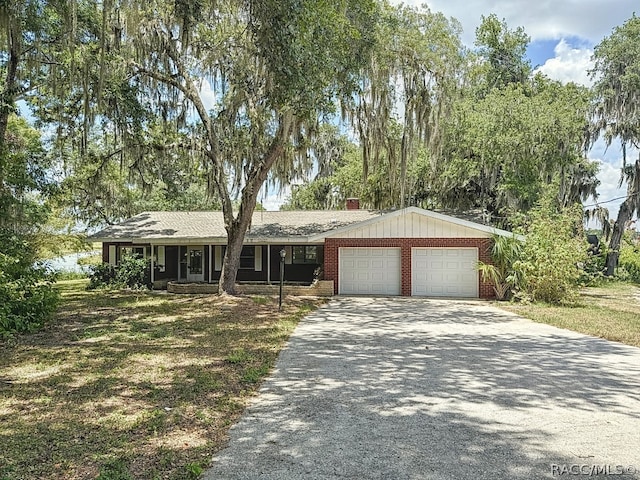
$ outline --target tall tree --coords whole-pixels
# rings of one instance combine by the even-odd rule
[[[365,181],[378,170],[387,174],[377,207],[404,207],[414,194],[407,174],[420,149],[437,150],[442,133],[441,122],[448,112],[450,100],[458,85],[463,49],[459,38],[460,26],[457,21],[432,12],[425,7],[417,8],[385,4],[380,21],[381,26],[378,32],[378,46],[366,68],[362,72],[358,95],[348,98],[343,105],[359,138],[362,151],[363,177]]]
[[[0,2],[0,77],[4,80],[0,84],[0,149],[3,145],[9,114],[17,112],[17,103],[21,100],[31,101],[35,93],[46,84],[56,93],[66,92],[72,85],[71,81],[79,81],[78,76],[68,74],[79,72],[77,68],[70,70],[63,68],[63,58],[76,49],[82,46],[88,24],[88,17],[84,14],[87,10],[85,0],[24,0],[20,1],[6,0]]]
[[[319,118],[334,111],[336,95],[348,95],[355,85],[354,75],[366,62],[375,37],[377,4],[374,0],[343,0],[338,2],[205,0],[200,1],[170,0],[99,2],[86,0],[89,7],[85,13],[92,26],[81,47],[71,51],[64,60],[65,71],[78,71],[81,79],[62,102],[43,88],[36,112],[41,118],[60,122],[57,149],[79,155],[78,167],[93,165],[91,176],[98,180],[113,175],[114,162],[124,173],[124,177],[145,187],[158,175],[158,152],[178,151],[205,168],[209,188],[222,207],[228,241],[220,282],[220,291],[233,294],[241,249],[262,186],[267,179],[284,182],[301,170],[309,167],[307,155],[300,155],[316,132]],[[103,194],[97,186],[104,184],[96,180],[86,194],[95,198]]]
[[[476,30],[476,38],[475,43],[480,57],[486,60],[484,64],[484,85],[482,90],[486,93],[495,88],[501,88],[510,84],[525,84],[529,79],[532,71],[530,63],[526,58],[526,50],[530,40],[523,27],[519,27],[514,30],[510,30],[505,20],[500,21],[494,13],[487,17],[482,16],[480,25]]]
[[[454,112],[445,126],[445,138],[441,161],[437,162],[431,172],[430,189],[444,208],[479,208],[488,215],[490,220],[508,227],[513,214],[533,208],[545,186],[556,178],[560,185],[559,194],[563,206],[579,203],[596,191],[596,164],[587,161],[584,154],[584,133],[588,108],[588,89],[571,84],[564,85],[538,75],[526,85],[515,84],[493,89],[482,98],[477,98],[473,90],[462,96],[455,106]]]
[[[0,336],[17,331],[29,331],[41,326],[45,319],[55,311],[57,295],[51,284],[52,276],[42,264],[38,262],[37,249],[39,245],[41,228],[47,218],[48,212],[44,200],[50,187],[46,173],[47,159],[40,140],[40,134],[28,125],[26,121],[14,115],[9,115],[4,135],[4,149],[0,150],[0,168],[3,174],[0,190],[0,299]]]
[[[621,26],[616,27],[611,34],[595,47],[593,56],[594,66],[590,73],[591,77],[594,81],[594,101],[592,113],[593,139],[594,142],[601,134],[609,147],[616,138],[622,145],[623,161],[621,171],[620,186],[626,184],[627,188],[626,198],[621,205],[611,234],[606,269],[607,275],[613,275],[618,262],[621,240],[627,224],[635,214],[640,214],[640,156],[634,160],[629,161],[627,154],[629,150],[640,151],[640,62],[640,19],[634,15]]]

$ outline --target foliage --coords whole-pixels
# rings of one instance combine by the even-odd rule
[[[588,161],[584,154],[585,119],[589,108],[588,88],[553,81],[539,74],[531,77],[531,68],[525,56],[529,39],[521,28],[512,30],[494,15],[484,18],[477,32],[476,52],[465,51],[460,45],[458,25],[425,8],[387,6],[383,11],[378,32],[378,45],[368,69],[362,73],[360,94],[352,103],[346,102],[347,116],[358,136],[360,153],[355,153],[353,143],[339,150],[330,162],[323,161],[314,180],[295,189],[286,208],[342,208],[346,197],[360,197],[362,207],[385,209],[413,205],[434,209],[460,210],[479,209],[496,225],[511,229],[516,212],[527,211],[536,204],[545,186],[555,178],[560,182],[559,201],[566,206],[583,200],[594,193],[597,186],[597,163]]]
[[[51,317],[57,306],[58,296],[53,287],[54,276],[41,262],[34,262],[35,252],[32,245],[26,237],[17,235],[13,232],[0,228],[0,299],[0,337],[11,333],[32,332],[43,326],[44,322]]]
[[[527,82],[532,71],[530,63],[526,60],[526,50],[530,40],[523,27],[519,27],[514,30],[509,30],[505,20],[500,21],[494,13],[487,17],[482,16],[480,25],[476,30],[476,39],[475,44],[478,49],[478,54],[486,61],[483,91],[488,92],[495,88],[501,88],[511,84],[523,84]]]
[[[50,187],[45,175],[46,161],[38,132],[28,126],[24,120],[12,115],[7,120],[4,141],[0,147],[0,336],[16,332],[31,332],[41,327],[54,311],[57,303],[57,296],[52,286],[54,276],[38,258],[37,253],[41,239],[39,225],[47,220],[48,210],[42,199]]]
[[[630,238],[626,238],[621,248],[619,260],[619,268],[623,269],[629,280],[640,285],[640,245],[637,241],[633,242]]]
[[[145,174],[141,175],[137,169],[126,169],[119,162],[108,161],[109,148],[97,141],[90,142],[85,156],[71,155],[67,163],[65,178],[61,182],[59,194],[55,198],[60,216],[92,226],[99,226],[116,222],[145,211],[195,211],[220,209],[220,201],[207,192],[206,170],[184,152],[167,152],[166,142],[180,142],[177,138],[164,134],[161,139],[155,136],[158,132],[151,132],[138,146],[139,151],[148,156]]]
[[[106,288],[115,284],[116,271],[115,267],[107,263],[99,263],[98,265],[89,265],[89,282],[86,289],[91,290],[99,288]]]
[[[141,289],[151,287],[150,270],[150,262],[142,258],[139,258],[134,255],[123,256],[117,267],[104,263],[90,266],[89,284],[86,289],[107,288],[122,288]]]
[[[595,249],[591,244],[587,251],[587,256],[582,267],[582,273],[580,283],[586,285],[599,285],[602,281],[606,279],[604,273],[606,269],[607,245],[601,240],[599,246]]]
[[[592,119],[591,134],[593,143],[601,134],[609,146],[617,138],[622,144],[623,160],[621,170],[620,185],[626,184],[627,188],[626,198],[620,206],[612,231],[609,244],[609,254],[607,258],[607,275],[613,275],[618,262],[623,235],[628,223],[634,215],[640,213],[640,158],[628,163],[627,150],[640,147],[640,125],[638,119],[640,80],[640,19],[634,15],[622,25],[615,28],[611,34],[594,48],[594,68],[589,72],[594,82],[594,99],[591,112]]]
[[[116,284],[135,289],[146,288],[151,285],[150,278],[150,261],[131,255],[129,256],[124,256],[118,265],[115,278]]]
[[[50,160],[46,157],[39,132],[27,124],[26,120],[12,114],[8,119],[4,142],[4,149],[0,149],[0,226],[8,228],[17,233],[35,235],[38,231],[40,225],[46,222],[49,213],[47,204],[43,200],[46,195],[52,192],[54,188],[47,176],[47,170],[50,166]]]
[[[533,208],[544,189],[554,178],[560,181],[559,201],[566,206],[582,200],[593,194],[598,183],[596,178],[597,164],[584,159],[582,144],[588,102],[588,90],[571,84],[565,85],[537,76],[531,85],[513,84],[489,91],[483,98],[478,99],[469,92],[457,102],[446,126],[443,150],[447,162],[435,163],[430,173],[429,189],[443,207],[457,209],[479,208],[492,215],[494,223],[510,229],[515,213]]]
[[[375,0],[348,0],[340,3],[284,1],[248,2],[206,0],[192,3],[161,0],[141,8],[140,3],[87,2],[78,2],[77,16],[83,35],[58,59],[67,81],[79,86],[63,93],[43,85],[35,92],[36,115],[44,122],[57,124],[56,147],[70,162],[64,193],[73,213],[92,224],[109,223],[135,213],[155,191],[158,206],[205,209],[204,194],[208,193],[209,205],[222,208],[228,240],[220,282],[221,290],[233,294],[242,243],[260,192],[268,178],[278,186],[312,167],[304,152],[317,131],[321,117],[335,113],[337,95],[350,95],[355,85],[355,75],[366,63],[375,38],[378,4]],[[202,195],[183,196],[192,182],[201,188]]]
[[[441,123],[448,113],[450,103],[461,77],[463,61],[459,22],[431,11],[427,7],[393,6],[385,4],[380,16],[376,47],[371,60],[362,71],[357,95],[343,98],[343,109],[358,137],[361,148],[361,180],[367,182],[370,174],[379,177],[373,180],[372,202],[376,208],[405,207],[413,193],[412,183],[415,177],[409,175],[411,164],[422,149],[438,149],[442,132]]]
[[[509,237],[494,235],[491,253],[491,263],[478,262],[478,268],[483,280],[492,282],[497,300],[508,299],[514,291],[520,287],[520,283],[518,273],[512,266],[520,259],[523,248],[523,241],[514,235]]]
[[[581,267],[587,259],[588,244],[582,230],[582,208],[578,205],[570,207],[559,208],[554,198],[546,195],[538,206],[530,211],[521,228],[521,233],[527,237],[522,249],[521,259],[514,263],[513,267],[519,279],[515,296],[521,300],[541,301],[555,304],[570,303],[576,300],[580,286]]]

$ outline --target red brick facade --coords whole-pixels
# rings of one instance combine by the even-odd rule
[[[401,276],[402,280],[401,291],[403,296],[410,296],[412,291],[411,284],[412,279],[411,264],[411,247],[478,247],[478,260],[486,263],[490,263],[490,251],[492,239],[488,238],[369,238],[365,239],[347,238],[326,238],[325,242],[324,255],[324,280],[334,280],[334,292],[338,294],[338,276],[339,272],[338,251],[340,247],[401,247]],[[492,298],[495,294],[491,283],[483,282],[478,274],[480,298]]]

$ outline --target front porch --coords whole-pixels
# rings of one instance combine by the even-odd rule
[[[117,266],[125,255],[135,255],[149,260],[151,284],[157,289],[167,288],[168,282],[217,285],[221,275],[226,245],[216,244],[186,244],[179,245],[157,244],[139,244],[121,242],[103,244],[103,262]],[[309,285],[318,279],[323,261],[323,245],[317,244],[311,245],[256,244],[243,246],[237,277],[238,284],[254,283],[267,285],[279,283],[281,258],[280,252],[284,249],[284,281],[290,284],[296,283]]]

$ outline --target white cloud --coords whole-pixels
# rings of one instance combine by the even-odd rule
[[[281,191],[267,191],[267,194],[258,200],[267,211],[275,211],[279,210],[281,205],[287,200],[290,195],[291,191],[290,186],[283,186]],[[262,187],[265,189],[267,187]]]
[[[464,30],[463,40],[469,45],[473,44],[476,29],[481,20],[481,15],[487,16],[494,12],[500,19],[505,18],[510,28],[523,27],[532,40],[553,39],[575,36],[585,39],[594,44],[610,34],[613,28],[627,20],[638,7],[637,0],[566,0],[539,0],[535,2],[528,0],[472,0],[464,1],[438,0],[427,0],[427,4],[432,11],[441,12],[448,17],[454,17],[462,23]],[[423,4],[425,0],[407,0],[402,3],[415,6]],[[397,4],[402,2],[398,0],[391,0]]]
[[[563,39],[555,46],[554,51],[555,57],[549,59],[541,66],[536,69],[536,72],[540,72],[555,80],[565,83],[572,82],[590,87],[593,84],[588,75],[588,70],[593,67],[591,57],[593,50],[586,48],[573,48]]]
[[[601,183],[598,189],[599,196],[597,201],[592,203],[596,203],[609,210],[609,215],[611,219],[615,219],[623,199],[626,193],[626,189],[624,185],[620,188],[618,185],[620,177],[620,167],[599,159],[595,159],[600,165],[600,170],[597,176]],[[616,199],[612,201],[609,200]]]
[[[216,104],[216,93],[213,89],[209,80],[205,78],[201,79],[199,92],[203,103],[205,107],[208,111],[214,108]]]

